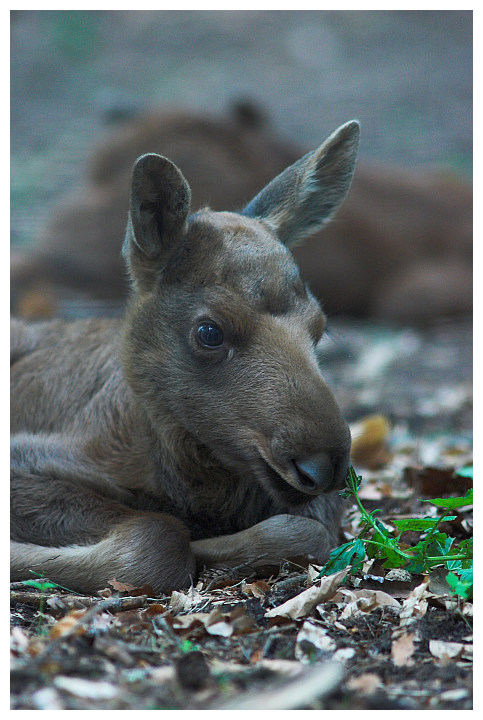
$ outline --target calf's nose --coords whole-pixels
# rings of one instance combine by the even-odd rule
[[[317,494],[330,492],[344,487],[349,463],[349,451],[342,456],[334,456],[325,451],[304,458],[293,460],[294,465],[297,473],[297,477],[300,491],[310,494]]]

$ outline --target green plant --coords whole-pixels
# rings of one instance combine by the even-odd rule
[[[398,532],[396,536],[376,517],[380,510],[369,512],[363,506],[358,495],[362,480],[351,465],[346,481],[346,490],[340,494],[344,497],[354,499],[361,514],[359,524],[361,531],[357,537],[335,549],[322,569],[318,577],[332,574],[350,565],[353,573],[361,569],[366,558],[382,560],[385,568],[403,568],[412,573],[428,573],[435,568],[443,566],[450,571],[446,579],[453,593],[465,599],[472,597],[473,579],[472,575],[473,561],[472,553],[473,545],[471,537],[458,543],[439,528],[442,523],[456,519],[455,515],[444,515],[438,518],[430,517],[395,520],[394,524]],[[473,501],[473,493],[470,489],[464,497],[452,498],[437,498],[425,501],[442,508],[453,509],[471,505]],[[421,533],[421,539],[415,545],[408,547],[400,541],[402,533],[409,530]]]
[[[57,588],[71,591],[58,584],[47,579],[40,578],[38,579],[31,579],[20,581],[21,586],[37,588],[41,592],[39,604],[37,631],[38,636],[43,633],[44,629],[42,626],[42,619],[44,615],[44,604],[45,598],[43,594],[45,590]],[[34,573],[33,569],[28,572]]]
[[[180,651],[183,653],[187,653],[195,651],[199,651],[201,650],[200,646],[194,643],[187,639],[185,639],[180,642],[179,647]]]

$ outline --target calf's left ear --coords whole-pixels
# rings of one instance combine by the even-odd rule
[[[269,224],[282,242],[289,247],[293,246],[318,230],[330,220],[341,205],[349,189],[354,172],[360,133],[360,125],[355,119],[338,128],[330,137],[315,150],[307,154],[271,181],[243,210],[242,214],[264,220]]]

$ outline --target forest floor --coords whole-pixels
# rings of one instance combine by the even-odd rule
[[[445,580],[446,570],[436,569],[428,576],[385,570],[381,565],[366,563],[362,571],[348,576],[343,572],[317,580],[318,569],[306,557],[276,568],[240,568],[236,575],[204,573],[188,589],[156,598],[149,587],[133,588],[119,584],[114,576],[97,597],[80,596],[63,589],[49,587],[44,577],[36,587],[16,583],[11,586],[12,709],[470,709],[472,705],[472,602],[454,598]],[[383,413],[390,427],[375,455],[358,458],[378,469],[358,468],[364,479],[359,496],[368,511],[380,509],[379,519],[391,528],[396,519],[434,516],[438,509],[423,502],[430,498],[465,494],[472,481],[455,473],[455,469],[471,464],[471,323],[459,323],[421,332],[339,321],[332,324],[328,340],[321,346],[321,362],[343,408],[352,407],[348,415],[356,437],[361,426],[357,420],[372,413]],[[444,529],[458,541],[472,536],[472,507],[451,511],[457,517]],[[348,509],[343,529],[343,543],[357,534],[358,510]]]
[[[296,563],[283,563],[279,569],[255,573],[246,568],[241,578],[204,573],[191,589],[156,598],[149,587],[133,588],[117,583],[114,577],[98,597],[79,596],[57,588],[34,589],[18,583],[12,585],[12,709],[471,709],[472,703],[472,603],[454,599],[444,579],[445,573],[434,571],[429,577],[368,566],[342,584],[346,570],[314,582],[318,568],[301,560]],[[399,482],[396,493],[380,487],[381,498],[366,503],[383,509],[380,519],[389,524],[393,518],[428,514],[414,488]],[[458,512],[458,534],[471,535],[471,515]],[[349,537],[352,529],[349,516],[346,528]]]
[[[30,246],[55,203],[81,181],[86,158],[107,128],[114,111],[174,105],[223,114],[233,98],[249,96],[263,103],[281,134],[310,148],[323,133],[351,117],[360,117],[364,128],[362,157],[412,165],[445,164],[470,175],[472,102],[471,13],[282,13],[130,13],[122,12],[60,13],[19,11],[12,15],[12,245]],[[115,577],[97,597],[79,596],[41,580],[37,586],[11,585],[11,708],[16,709],[470,709],[472,705],[472,602],[453,599],[441,572],[410,577],[368,564],[353,576],[314,580],[318,569],[302,558],[258,573],[243,567],[236,578],[205,573],[181,592],[154,598],[150,589],[121,587]],[[375,469],[354,463],[364,479],[359,498],[369,510],[381,508],[380,518],[389,528],[396,519],[430,514],[425,498],[465,494],[455,470],[472,462],[472,321],[441,325],[425,331],[329,320],[329,332],[320,349],[321,368],[353,428],[365,416],[377,413],[390,425],[377,460],[365,458]],[[467,508],[456,513],[447,533],[459,540],[472,536],[472,511]],[[342,542],[357,534],[357,513],[351,508],[344,523]]]

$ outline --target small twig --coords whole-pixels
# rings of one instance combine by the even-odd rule
[[[227,580],[238,581],[237,584],[239,584],[245,580],[248,574],[253,574],[256,570],[248,563],[244,563],[239,565],[221,570],[219,575],[218,575],[211,580],[206,588],[204,588],[202,592],[209,592],[214,584]],[[248,570],[250,573],[245,573],[243,579],[238,580],[241,570]]]
[[[151,621],[156,635],[163,635],[163,637],[168,639],[172,644],[173,642],[175,646],[179,646],[180,641],[165,618],[161,615],[158,615],[151,619]]]
[[[194,606],[190,612],[202,612],[212,601],[212,599],[210,598],[200,606]]]
[[[373,637],[375,637],[375,635],[368,621],[367,617],[364,616],[364,620],[367,628],[372,636]]]
[[[283,558],[283,562],[293,566],[293,567],[298,568],[302,570],[307,571],[307,566],[301,565],[293,560],[292,560],[288,558]]]
[[[19,603],[29,605],[37,608],[44,604],[47,599],[52,598],[57,605],[57,609],[72,607],[79,608],[84,607],[89,607],[99,601],[95,598],[81,596],[67,595],[45,594],[41,592],[28,591],[24,590],[11,590],[10,597],[12,603]]]
[[[307,574],[303,575],[299,574],[294,576],[286,578],[282,580],[274,582],[272,589],[274,592],[278,592],[282,593],[290,590],[298,586],[303,583],[307,580]]]
[[[94,606],[106,601],[94,597],[69,594],[71,595],[44,594],[40,592],[11,590],[11,602],[26,604],[35,607],[39,607],[44,604],[47,600],[51,600],[50,608],[54,610],[67,610],[71,608],[85,608]],[[143,595],[135,597],[124,597],[108,598],[112,603],[108,611],[115,613],[127,610],[137,609],[146,606],[147,602],[147,595]]]
[[[21,581],[17,582],[11,582],[10,585],[10,589],[11,591],[18,590],[25,590],[26,586],[26,585],[25,581]],[[39,583],[43,581],[43,579],[39,579],[38,581]]]

